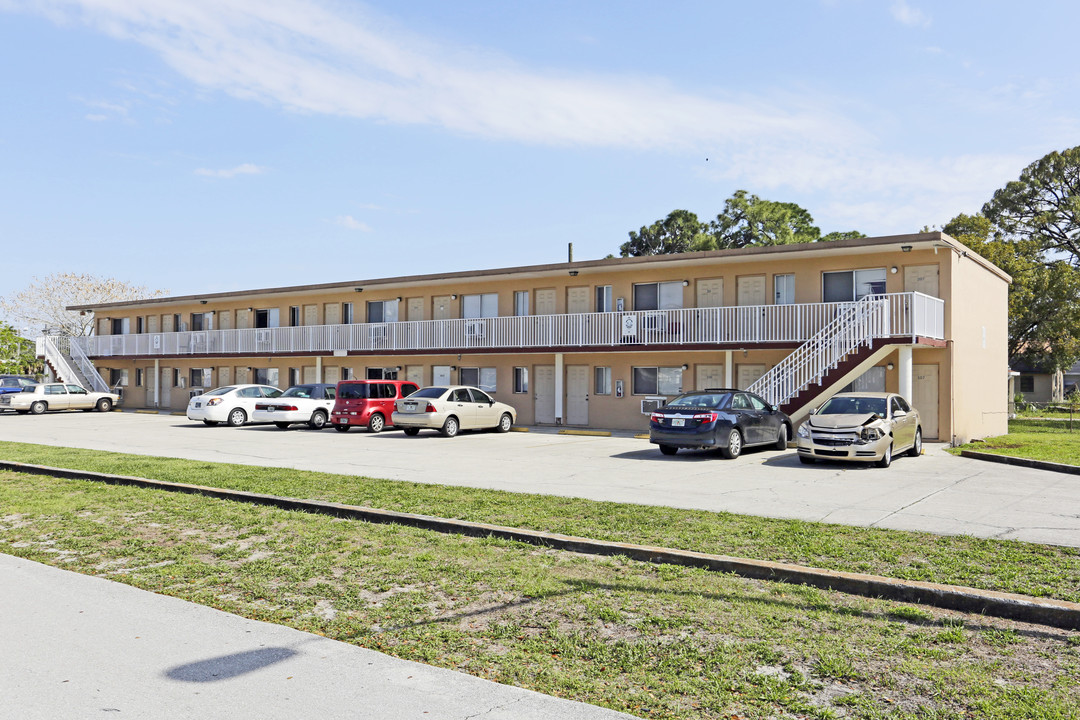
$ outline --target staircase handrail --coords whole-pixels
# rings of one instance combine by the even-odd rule
[[[789,401],[811,382],[820,381],[827,370],[838,365],[845,357],[860,346],[869,345],[876,335],[873,321],[881,314],[875,312],[886,299],[883,295],[868,295],[840,310],[836,317],[750,386],[748,390],[757,394],[772,404],[779,406]]]
[[[110,388],[87,355],[82,345],[83,338],[69,338],[68,346],[70,350],[70,356],[77,364],[82,372],[82,376],[93,386],[91,389],[96,391],[109,392]]]

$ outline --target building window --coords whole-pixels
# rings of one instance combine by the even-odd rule
[[[594,394],[601,395],[609,395],[612,391],[612,375],[610,367],[596,367],[594,370],[595,385]]]
[[[297,327],[301,325],[300,306],[289,306],[289,318],[288,322],[290,327]]]
[[[279,317],[279,308],[270,308],[268,309],[259,309],[255,310],[255,328],[275,328],[280,326]]]
[[[187,329],[183,325],[180,314],[173,314],[173,330],[178,332]]]
[[[127,334],[130,333],[130,320],[126,317],[121,319],[111,319],[111,335]]]
[[[173,387],[182,387],[182,378],[181,373],[179,368],[173,368],[171,371],[172,379],[171,377]]]
[[[347,367],[341,367],[341,380],[349,380],[353,379],[354,375],[352,369]]]
[[[595,312],[611,312],[614,310],[613,301],[613,295],[612,286],[608,285],[596,286],[595,290],[596,296],[596,301]]]
[[[632,372],[633,384],[632,393],[636,395],[676,395],[682,392],[682,367],[633,367]]]
[[[779,305],[794,304],[794,281],[795,277],[794,274],[784,274],[780,275],[774,275],[774,304]]]
[[[662,283],[647,283],[634,285],[634,310],[655,310],[678,309],[683,307],[683,282],[664,282]]]
[[[396,300],[378,301],[369,301],[367,304],[367,322],[372,323],[397,322],[398,318],[398,301]]]
[[[485,294],[463,295],[462,306],[463,317],[467,319],[473,318],[498,317],[498,296],[495,292]]]
[[[254,383],[259,384],[277,387],[279,380],[279,372],[277,368],[254,368]]]
[[[822,297],[824,302],[848,302],[855,301],[872,294],[884,294],[886,290],[886,270],[882,268],[874,269],[823,273]]]
[[[514,296],[514,316],[525,316],[529,315],[529,291],[515,291]]]
[[[144,383],[143,369],[140,368],[136,368],[135,375],[135,387],[143,387]]]
[[[205,388],[211,386],[211,368],[192,368],[190,371],[190,387],[195,388]]]
[[[398,377],[398,368],[394,367],[369,367],[367,370],[367,379],[372,380],[379,380],[383,379],[390,380],[396,380]]]
[[[353,304],[349,302],[347,303],[342,303],[342,313],[341,322],[344,324],[353,324]]]
[[[136,333],[141,334],[145,332],[145,327],[144,322],[145,320],[143,316],[136,317]]]
[[[129,378],[128,369],[112,369],[110,372],[110,387],[124,386],[128,386]]]
[[[197,331],[212,330],[212,313],[191,313],[191,325],[190,329],[193,331]]]
[[[513,393],[518,394],[526,393],[529,391],[528,384],[528,367],[514,367],[513,372]]]
[[[1019,379],[1019,390],[1023,393],[1033,393],[1035,390],[1035,380],[1034,376],[1029,374],[1030,375],[1021,375]]]
[[[461,385],[468,385],[479,388],[488,392],[496,392],[496,368],[488,368],[461,368],[459,372],[459,377]]]
[[[301,378],[300,369],[291,367],[288,370],[288,383],[290,387],[301,384],[300,380]]]

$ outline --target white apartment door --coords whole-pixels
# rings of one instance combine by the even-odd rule
[[[551,365],[535,366],[535,424],[555,424],[555,367]]]
[[[324,366],[323,371],[324,377],[323,382],[336,385],[340,379],[340,368],[337,366]]]
[[[433,309],[432,314],[433,319],[438,320],[446,320],[452,318],[452,298],[448,295],[442,296],[434,296],[432,299],[432,305]]]
[[[764,375],[767,367],[763,364],[736,364],[737,374],[737,388],[741,390],[746,390],[756,381]]]
[[[246,309],[238,309],[236,312],[236,325],[237,329],[247,329],[251,328],[251,311]]]
[[[904,271],[904,292],[920,292],[935,298],[939,297],[939,265],[925,265],[923,266],[905,266]]]
[[[303,324],[306,326],[313,326],[318,324],[318,306],[314,304],[303,305]]]
[[[699,279],[696,284],[696,306],[700,308],[711,307],[719,307],[723,305],[723,278]]]
[[[147,333],[157,333],[159,326],[159,315],[151,315],[147,317]]]
[[[419,387],[423,387],[423,366],[419,365],[410,365],[405,367],[405,379],[410,382],[414,383]]]
[[[590,297],[589,287],[573,287],[567,288],[567,313],[571,314],[576,313],[586,313],[590,311],[589,303]]]
[[[757,305],[762,305],[766,304],[766,278],[763,274],[753,276],[742,276],[737,278],[737,304],[740,306]]]
[[[556,293],[554,288],[540,289],[535,291],[535,299],[536,315],[551,315],[556,313]]]
[[[588,424],[589,365],[572,365],[566,367],[567,421],[568,425],[578,425],[583,426]]]
[[[161,367],[159,400],[159,407],[166,408],[171,408],[171,394],[173,375],[172,368],[165,367]]]
[[[911,404],[919,413],[924,439],[939,439],[939,365],[925,365],[913,365],[913,382]]]
[[[722,364],[700,364],[696,366],[695,385],[695,390],[704,390],[708,388],[724,388],[724,368]]]
[[[451,373],[450,366],[437,366],[432,367],[433,377],[432,384],[436,386],[449,385],[451,384]]]
[[[326,303],[324,306],[324,325],[337,325],[341,323],[341,303]]]
[[[217,313],[218,325],[218,329],[224,330],[228,330],[232,329],[232,324],[233,312],[230,310],[224,310]]]
[[[413,297],[407,299],[407,321],[422,321],[424,318],[424,299],[421,297]]]
[[[317,366],[302,366],[302,383],[318,383]]]
[[[230,384],[231,372],[231,367],[227,366],[220,366],[217,368],[218,382],[218,386],[225,386]]]

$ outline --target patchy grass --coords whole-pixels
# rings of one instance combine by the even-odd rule
[[[1080,418],[1078,418],[1076,432],[1069,432],[1069,422],[1044,418],[1017,418],[1009,422],[1009,434],[993,437],[963,445],[949,451],[958,454],[962,449],[1080,466]]]
[[[651,718],[980,718],[1011,719],[1080,717],[1080,634],[803,587],[751,580],[690,568],[651,565],[623,558],[583,556],[512,542],[441,534],[399,526],[371,524],[174,493],[0,472],[0,551],[193,601],[256,619],[280,623],[393,655]]]
[[[658,507],[385,480],[275,468],[225,464],[16,443],[0,442],[0,458],[58,467],[75,468],[309,499],[315,499],[595,538],[813,566],[1076,601],[1080,601],[1080,550],[1012,541],[887,530]]]

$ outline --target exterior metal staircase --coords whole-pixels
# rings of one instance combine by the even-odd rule
[[[79,345],[66,336],[46,336],[39,339],[38,355],[43,358],[60,382],[76,383],[85,388],[96,391],[109,391],[109,387]]]

